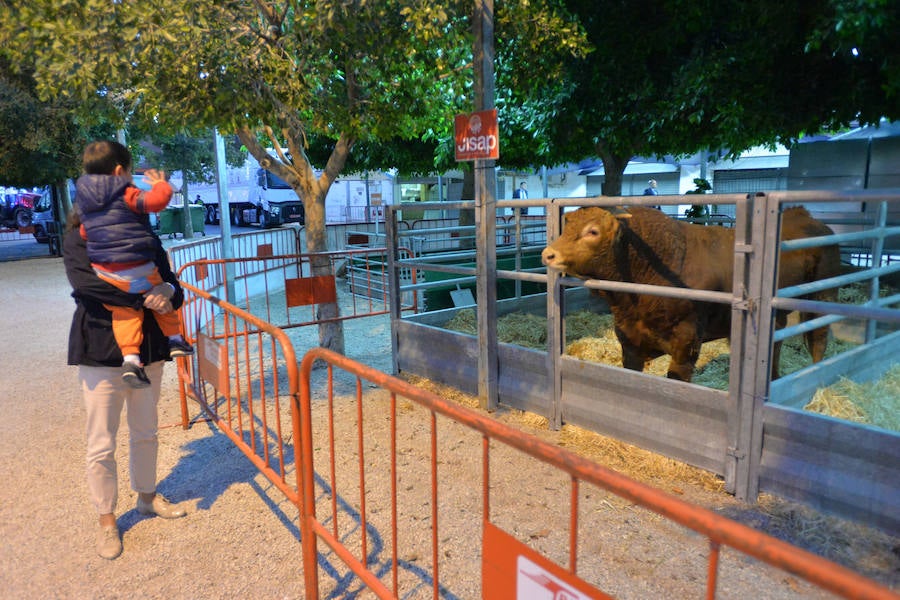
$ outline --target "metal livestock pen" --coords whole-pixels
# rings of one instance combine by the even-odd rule
[[[386,227],[391,274],[414,269],[421,273],[431,270],[450,271],[462,277],[486,278],[489,287],[504,279],[544,285],[547,293],[478,304],[479,322],[495,325],[498,315],[513,311],[544,313],[547,318],[547,352],[497,342],[496,332],[481,328],[477,337],[458,333],[442,327],[455,312],[454,308],[402,317],[398,307],[391,313],[395,371],[424,376],[480,396],[484,407],[503,405],[544,415],[557,427],[564,422],[594,430],[719,474],[736,497],[753,502],[761,490],[900,534],[900,444],[897,432],[831,418],[798,409],[818,386],[828,385],[846,373],[873,379],[889,368],[900,347],[898,297],[878,299],[878,279],[900,273],[900,264],[881,258],[899,246],[900,228],[895,224],[900,195],[868,191],[863,193],[791,192],[705,196],[704,203],[735,206],[736,224],[734,288],[723,293],[590,280],[585,282],[536,269],[499,269],[496,257],[534,249],[525,242],[502,246],[508,237],[481,221],[473,233],[478,245],[476,266],[449,266],[432,256],[401,260],[395,249],[405,244],[389,209]],[[592,302],[581,288],[614,289],[730,304],[732,320],[729,390],[723,391],[573,358],[564,353],[565,316],[574,308]],[[868,281],[872,296],[864,305],[817,303],[796,298],[818,288],[775,290],[780,212],[784,205],[812,202],[819,206],[856,204],[877,209],[859,214],[876,215],[852,231],[780,246],[784,250],[804,244],[869,244],[872,267],[811,286],[836,287],[854,281]],[[768,367],[773,339],[801,333],[803,325],[773,333],[773,311],[777,309],[822,313],[818,325],[856,318],[866,321],[864,342],[855,349],[771,382]],[[549,240],[559,234],[565,209],[585,205],[681,204],[683,196],[528,200],[527,205],[544,207]],[[394,276],[395,298],[428,284],[406,284]],[[472,203],[441,203],[440,209],[473,209]],[[492,209],[523,207],[523,202],[497,201]],[[496,244],[492,252],[483,252],[487,243]]]

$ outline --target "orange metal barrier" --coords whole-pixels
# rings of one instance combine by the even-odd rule
[[[258,256],[228,259],[199,259],[183,265],[176,271],[179,280],[195,289],[201,289],[282,328],[301,327],[329,320],[343,320],[389,313],[389,280],[385,248],[346,249],[341,251],[307,254],[273,255],[271,244],[262,244],[257,249]],[[346,289],[347,302],[343,303],[340,317],[325,319],[318,314],[317,305],[322,302],[334,301],[338,294],[336,279],[339,274]],[[314,259],[325,263],[330,276],[313,277],[311,263]],[[417,296],[410,293],[400,310],[417,312]],[[416,283],[417,277],[415,270],[408,270],[405,274],[411,283]],[[400,258],[407,258],[411,255],[407,249],[400,249]]]
[[[186,299],[181,310],[188,336],[195,346],[196,352],[192,358],[177,360],[181,397],[182,425],[186,429],[191,423],[187,402],[188,395],[198,402],[205,417],[214,422],[269,480],[295,505],[299,505],[299,492],[289,482],[294,466],[292,445],[284,443],[286,427],[289,432],[297,426],[283,423],[284,419],[297,420],[296,402],[299,397],[299,378],[294,348],[284,330],[268,323],[245,310],[217,298],[189,284],[183,283]]]
[[[464,492],[457,488],[438,491],[438,469],[453,462],[452,449],[439,457],[437,417],[445,417],[482,435],[481,598],[515,598],[523,583],[522,559],[530,567],[525,576],[556,598],[610,598],[596,587],[597,573],[579,567],[585,556],[579,509],[583,486],[596,486],[666,518],[709,539],[706,598],[715,598],[720,568],[720,547],[726,546],[802,578],[822,588],[848,598],[897,598],[890,590],[850,570],[787,543],[621,475],[562,448],[553,445],[389,375],[360,364],[322,348],[309,350],[301,364],[300,431],[294,433],[301,441],[301,528],[307,596],[320,597],[317,575],[318,543],[321,539],[379,598],[405,598],[409,590],[400,588],[402,557],[405,552],[398,515],[403,496],[418,484],[430,487],[425,502],[431,506],[420,527],[430,530],[430,564],[434,599],[454,588],[442,586],[439,574],[447,560],[441,549],[446,534],[439,526],[448,499]],[[568,562],[557,565],[494,523],[498,510],[491,505],[492,480],[491,455],[499,443],[551,466],[569,477]],[[400,484],[398,464],[409,458],[397,428],[404,412],[400,398],[419,405],[429,412],[428,431],[418,431],[427,450],[430,480],[420,471],[417,483]],[[363,380],[390,392],[389,414],[378,413],[374,420],[390,420],[390,442],[373,450],[374,436],[366,428]],[[355,377],[355,410],[343,416],[356,420],[348,425],[336,417],[334,367]],[[387,568],[371,569],[372,553],[367,535],[375,521],[389,523],[391,555]],[[313,364],[320,360],[328,363],[327,398],[313,401]],[[337,499],[357,498],[358,523],[340,523],[347,511],[338,509]],[[377,479],[388,480],[387,505],[373,504]],[[328,404],[322,432],[315,432],[317,405]],[[521,492],[540,483],[519,472]],[[379,451],[389,456],[382,471],[370,453]],[[340,479],[341,470],[355,464],[357,474]],[[318,473],[327,473],[328,481],[320,482]],[[317,498],[317,484],[327,491]],[[477,553],[474,539],[467,550]]]
[[[195,357],[177,360],[183,428],[187,428],[192,420],[187,401],[189,396],[199,403],[204,417],[212,420],[291,501],[298,505],[298,492],[288,482],[294,468],[293,447],[284,445],[286,422],[295,417],[289,411],[299,393],[294,343],[287,332],[325,322],[376,316],[388,313],[387,294],[387,269],[383,262],[384,249],[361,249],[317,254],[272,256],[270,245],[262,244],[255,258],[199,260],[183,265],[177,272],[186,294],[181,314],[185,337],[196,347]],[[332,273],[342,273],[340,290],[335,276],[310,276],[313,256],[329,262]],[[339,301],[341,314],[325,318],[317,311],[319,303]],[[414,302],[402,310],[414,310]]]

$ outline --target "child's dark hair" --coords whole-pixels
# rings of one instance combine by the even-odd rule
[[[130,151],[123,145],[114,141],[103,140],[89,143],[83,152],[83,170],[85,174],[113,175],[117,165],[121,165],[125,170],[130,170],[132,163],[132,157]]]

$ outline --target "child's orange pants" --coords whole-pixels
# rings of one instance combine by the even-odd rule
[[[140,347],[143,340],[142,328],[145,310],[104,304],[107,309],[111,311],[113,333],[117,343],[123,355],[134,354],[140,354]],[[136,278],[121,277],[119,273],[106,272],[100,269],[94,269],[98,276],[122,291],[145,294],[156,285],[163,282],[155,265],[152,269]],[[164,335],[171,336],[179,334],[181,330],[181,322],[177,311],[162,314],[154,311],[153,315]]]

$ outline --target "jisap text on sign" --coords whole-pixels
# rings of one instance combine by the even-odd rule
[[[456,115],[455,120],[455,156],[457,161],[464,161],[484,159],[499,159],[499,143],[497,109],[492,109],[468,114]]]

